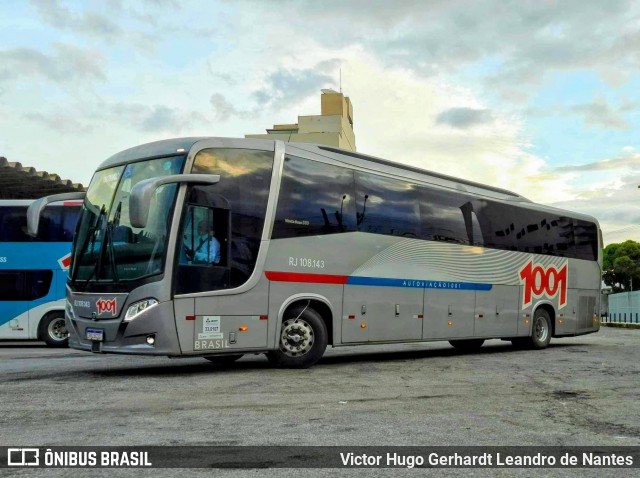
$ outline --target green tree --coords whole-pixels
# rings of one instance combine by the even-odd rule
[[[609,244],[603,251],[603,280],[607,286],[612,287],[613,292],[622,292],[640,289],[640,243],[630,240],[620,243]]]

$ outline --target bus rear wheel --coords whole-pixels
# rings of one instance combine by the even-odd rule
[[[532,327],[532,332],[531,336],[527,341],[528,345],[533,349],[543,349],[547,347],[550,341],[552,333],[551,324],[551,320],[548,312],[542,308],[535,311]]]
[[[529,337],[511,339],[514,347],[521,349],[543,349],[548,346],[552,335],[551,320],[548,312],[543,309],[537,309],[534,315],[531,334]]]
[[[278,349],[267,353],[267,357],[271,363],[280,367],[293,368],[307,368],[317,362],[323,355],[328,343],[328,336],[325,324],[318,312],[308,307],[296,307],[286,312],[284,317],[279,338]]]
[[[68,347],[68,332],[66,328],[64,313],[60,312],[56,312],[45,316],[40,322],[39,331],[39,335],[50,347]]]
[[[485,341],[484,339],[464,339],[460,340],[450,340],[449,342],[454,348],[462,350],[467,350],[467,351],[479,349]]]

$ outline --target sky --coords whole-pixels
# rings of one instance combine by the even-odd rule
[[[223,1],[159,0],[45,1],[3,0],[0,4],[0,156],[88,185],[94,169],[106,158],[123,149],[151,141],[182,136],[238,137],[263,131],[274,124],[296,122],[298,115],[320,114],[320,89],[340,90],[352,100],[357,151],[507,189],[538,202],[596,216],[602,228],[605,244],[640,238],[640,2],[635,1],[383,0],[247,0]]]

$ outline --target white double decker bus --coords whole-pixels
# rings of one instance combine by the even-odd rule
[[[145,144],[116,154],[99,166],[86,193],[74,242],[67,291],[66,323],[71,347],[91,352],[203,357],[210,360],[232,361],[247,353],[265,353],[277,366],[308,367],[320,359],[328,345],[337,346],[446,340],[458,348],[477,348],[487,339],[507,339],[517,346],[544,349],[552,338],[597,332],[601,273],[601,235],[595,218],[536,204],[512,192],[326,146],[251,139],[187,138]],[[39,214],[48,202],[61,199],[59,195],[41,199],[30,208],[29,229],[36,233]],[[62,199],[78,199],[73,193]]]

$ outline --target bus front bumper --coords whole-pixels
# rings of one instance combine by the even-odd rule
[[[168,301],[156,305],[144,311],[132,320],[125,323],[121,318],[102,320],[94,320],[77,316],[71,318],[67,311],[65,315],[66,326],[69,333],[69,346],[74,349],[102,353],[110,353],[144,355],[177,356],[181,354],[175,323],[173,301]]]

